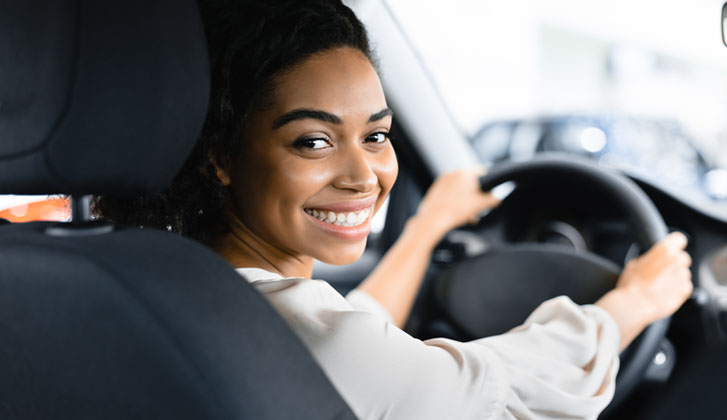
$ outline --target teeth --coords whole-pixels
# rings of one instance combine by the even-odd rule
[[[368,208],[357,212],[349,212],[337,213],[330,211],[311,209],[305,209],[305,212],[314,217],[324,222],[340,226],[348,226],[348,227],[361,225],[363,223],[367,220],[371,212],[372,208]]]

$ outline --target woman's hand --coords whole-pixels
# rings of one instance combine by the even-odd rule
[[[690,269],[691,258],[684,250],[688,240],[682,233],[674,232],[656,244],[645,254],[627,264],[614,289],[599,300],[596,304],[609,312],[619,325],[622,335],[621,346],[622,350],[649,324],[672,314],[689,298],[693,288]]]
[[[687,244],[687,239],[683,234],[675,232],[654,246],[645,254],[627,264],[616,286],[642,298],[648,317],[649,323],[670,315],[676,311],[686,300],[690,296],[693,289],[690,270],[691,258],[684,250]]]
[[[436,236],[435,243],[450,230],[467,223],[474,223],[479,220],[479,216],[483,211],[496,207],[501,202],[489,192],[481,192],[479,179],[485,172],[484,168],[473,168],[447,173],[438,177],[429,189],[420,204],[415,218],[419,219],[420,225],[424,226]]]

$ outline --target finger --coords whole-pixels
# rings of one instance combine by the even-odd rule
[[[691,278],[691,271],[689,267],[683,265],[673,264],[663,270],[666,272],[677,273],[680,277],[680,278],[685,276],[687,273],[689,278]]]
[[[676,257],[677,252],[678,253],[686,247],[687,239],[685,235],[679,232],[673,232],[651,247],[645,255],[649,260],[670,260]]]
[[[491,193],[487,192],[481,194],[480,199],[480,203],[482,207],[482,210],[490,209],[498,206],[502,201]]]
[[[687,270],[688,271],[684,274],[686,278],[686,280],[683,284],[683,292],[687,295],[691,295],[692,292],[694,287],[692,280],[691,271]]]
[[[684,234],[680,232],[673,232],[668,235],[661,241],[668,249],[673,250],[682,250],[686,247],[688,240]]]
[[[692,278],[690,270],[686,269],[680,269],[682,270],[677,270],[674,274],[678,280],[678,283],[674,284],[675,289],[680,296],[684,299],[688,298],[691,294],[693,290],[693,285]]]
[[[680,289],[692,286],[692,280],[691,269],[684,267],[671,266],[664,270],[662,273],[665,279],[670,279],[663,285],[669,285],[669,287],[677,287]]]
[[[692,264],[692,259],[690,255],[686,252],[682,251],[679,255],[678,260],[683,266],[690,267]]]
[[[668,250],[662,254],[662,258],[658,259],[665,265],[668,265],[677,267],[688,268],[692,265],[692,258],[687,252],[683,251],[670,251]]]

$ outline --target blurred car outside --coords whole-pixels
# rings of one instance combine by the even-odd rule
[[[717,156],[711,156],[700,151],[692,138],[677,120],[619,115],[566,115],[524,119],[501,120],[486,124],[472,136],[471,142],[480,159],[489,166],[507,160],[520,161],[527,160],[542,152],[563,152],[588,157],[637,177],[646,179],[658,185],[665,190],[698,205],[727,213],[727,166],[722,167]]]
[[[645,0],[637,3],[626,0],[606,2],[567,0],[540,2],[534,0],[490,1],[423,2],[416,0],[386,1],[446,107],[446,112],[461,133],[470,139],[474,154],[486,165],[508,160],[527,160],[539,152],[554,151],[584,155],[660,186],[677,198],[727,217],[727,57],[715,16],[720,16],[723,0],[706,0],[698,2]]]

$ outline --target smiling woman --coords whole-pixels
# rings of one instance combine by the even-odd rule
[[[232,157],[228,165],[217,167],[216,175],[223,185],[230,188],[233,209],[228,213],[232,230],[216,242],[215,248],[237,267],[260,266],[262,257],[265,269],[299,277],[310,276],[312,258],[331,264],[346,264],[357,260],[363,252],[370,227],[370,216],[381,207],[396,178],[397,163],[393,148],[388,138],[392,112],[388,109],[380,82],[370,60],[359,50],[349,47],[339,47],[315,54],[277,79],[274,92],[275,100],[271,105],[250,114],[242,131],[241,153]],[[267,174],[264,182],[249,182],[263,173]]]
[[[564,296],[544,303],[522,326],[504,335],[463,343],[445,339],[421,341],[399,329],[406,321],[435,245],[453,228],[476,219],[481,212],[500,203],[490,194],[480,190],[481,169],[466,169],[441,176],[434,182],[399,238],[367,279],[345,298],[324,281],[310,279],[314,260],[343,265],[362,257],[372,216],[382,205],[397,176],[397,161],[388,133],[393,119],[372,60],[365,29],[351,11],[337,0],[306,0],[265,2],[212,0],[202,2],[213,69],[212,96],[205,127],[194,152],[168,189],[154,196],[119,199],[101,198],[96,200],[96,212],[118,223],[159,227],[204,241],[219,253],[262,293],[298,335],[355,413],[362,419],[498,419],[595,418],[612,398],[620,348],[629,343],[647,324],[674,311],[689,294],[688,257],[680,251],[686,244],[684,236],[673,236],[625,270],[618,287],[593,305],[578,306]]]
[[[126,198],[104,197],[95,199],[94,206],[97,213],[122,225],[140,225],[169,230],[211,244],[231,229],[227,221],[228,209],[228,190],[217,177],[219,168],[228,168],[232,157],[239,155],[255,145],[244,143],[243,130],[249,129],[247,121],[256,119],[255,113],[268,109],[272,102],[272,92],[279,81],[276,77],[311,55],[335,47],[347,47],[358,52],[369,64],[373,62],[368,41],[363,27],[351,10],[335,3],[320,2],[316,7],[302,7],[294,2],[247,1],[243,6],[232,0],[199,0],[201,12],[208,24],[205,29],[212,66],[212,89],[207,118],[200,140],[180,172],[167,189],[155,195]],[[310,36],[300,38],[298,30],[305,27]],[[295,114],[279,120],[281,114],[276,117],[275,125],[280,125]],[[284,22],[288,31],[283,33],[278,25]],[[280,16],[280,22],[270,22],[272,16]],[[252,178],[258,179],[261,173],[269,173],[267,168]],[[298,106],[285,111],[295,111]]]

